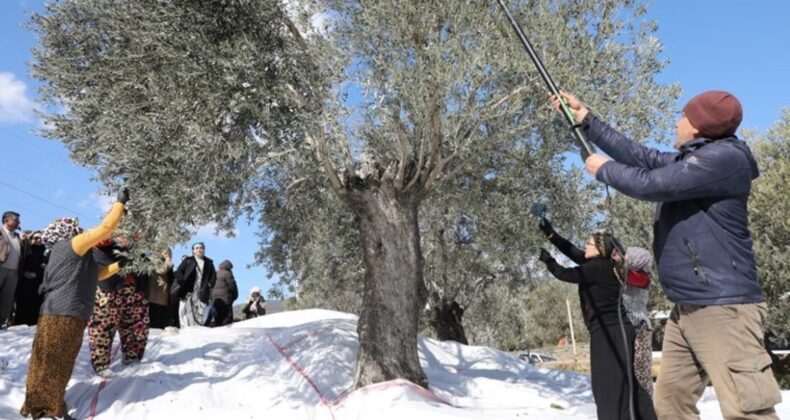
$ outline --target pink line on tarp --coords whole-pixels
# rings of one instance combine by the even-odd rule
[[[266,334],[271,344],[276,348],[278,352],[290,365],[296,372],[300,374],[305,381],[310,385],[318,396],[322,404],[326,407],[330,414],[332,419],[335,419],[334,413],[331,407],[330,401],[323,395],[314,382],[307,374],[299,364],[295,362],[292,358],[285,353],[285,349],[278,344],[269,334]]]
[[[320,401],[327,409],[334,420],[334,413],[331,407],[338,405],[353,394],[358,393],[367,394],[371,392],[379,391],[399,387],[406,387],[410,388],[421,395],[436,402],[451,406],[453,405],[444,400],[431,391],[424,388],[410,381],[403,379],[397,379],[385,382],[370,385],[355,390],[349,389],[335,399],[330,401],[320,390],[316,384],[300,365],[284,352],[285,350],[292,345],[314,334],[307,334],[291,341],[282,346],[277,343],[269,334],[266,334],[269,341],[276,348],[278,352],[290,365],[312,388],[319,397]]]
[[[338,405],[353,394],[358,393],[367,394],[373,392],[399,387],[408,387],[425,397],[435,401],[439,403],[452,406],[450,403],[444,400],[431,391],[424,388],[412,382],[405,379],[397,379],[374,384],[354,390],[350,390],[344,393],[332,402],[333,405]]]
[[[107,378],[103,378],[100,382],[99,386],[92,400],[87,420],[93,420],[94,416],[95,416],[98,403],[99,393],[106,387]],[[116,356],[121,346],[119,342],[119,345],[115,347],[111,354],[110,361]]]

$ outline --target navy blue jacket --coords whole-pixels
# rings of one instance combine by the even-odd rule
[[[757,279],[755,258],[749,229],[747,204],[752,180],[759,176],[757,165],[746,143],[734,137],[715,140],[699,138],[686,143],[679,152],[662,152],[636,143],[590,114],[583,122],[582,128],[588,138],[615,160],[602,165],[596,176],[598,180],[631,197],[658,203],[654,223],[654,251],[663,290],[671,302],[698,305],[719,305],[763,302],[764,298]]]

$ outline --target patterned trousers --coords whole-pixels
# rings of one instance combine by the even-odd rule
[[[40,315],[34,339],[27,376],[27,385],[24,404],[20,410],[20,414],[25,417],[30,416],[34,418],[47,417],[61,417],[67,415],[67,408],[64,398],[67,385],[72,373],[77,356],[81,347],[86,320],[70,316]]]
[[[119,332],[123,357],[124,362],[139,361],[143,357],[148,338],[150,321],[148,310],[148,304],[143,291],[136,290],[134,284],[124,285],[118,290],[107,292],[97,288],[93,315],[89,323],[89,346],[92,366],[95,372],[99,372],[109,367],[111,360],[111,354],[112,342],[116,331]]]
[[[645,323],[641,323],[636,329],[636,336],[634,346],[634,373],[638,383],[652,398],[653,394],[652,361],[652,332]]]

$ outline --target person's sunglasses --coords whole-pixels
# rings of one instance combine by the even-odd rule
[[[34,237],[30,240],[32,241],[35,242],[39,242],[43,239],[40,237]]]

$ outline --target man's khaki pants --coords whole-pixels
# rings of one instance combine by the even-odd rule
[[[676,304],[666,325],[662,351],[661,366],[654,397],[655,408],[659,419],[683,420],[700,418],[696,406],[710,378],[717,396],[724,419],[778,419],[773,407],[782,400],[778,385],[771,370],[771,360],[763,345],[763,325],[768,306],[764,303],[754,304],[700,306]]]

